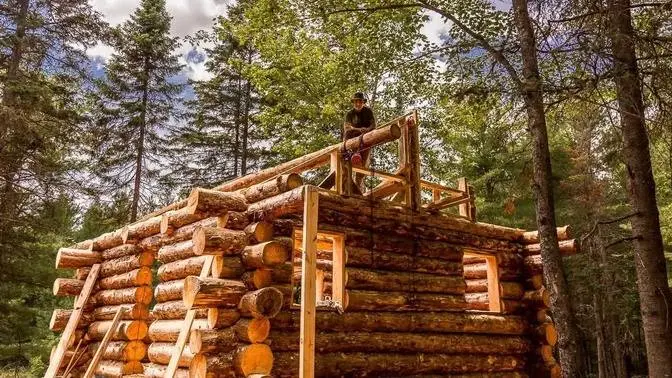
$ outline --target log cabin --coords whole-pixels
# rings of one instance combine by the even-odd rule
[[[120,229],[58,250],[55,268],[73,270],[73,278],[55,281],[54,295],[75,297],[74,309],[54,309],[50,329],[63,334],[53,351],[47,377],[58,375],[116,377],[427,377],[560,377],[560,370],[554,355],[558,337],[550,313],[537,232],[511,228],[476,221],[475,193],[464,178],[453,188],[421,179],[417,111],[384,124],[365,135],[209,189],[195,188],[187,199],[179,201]],[[344,150],[381,147],[394,143],[398,165],[389,171],[353,166],[343,158]],[[557,229],[562,253],[567,255],[579,252],[567,226]],[[369,176],[366,189],[353,184],[354,173]]]

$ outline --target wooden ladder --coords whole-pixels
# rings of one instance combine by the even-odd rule
[[[83,308],[88,300],[99,275],[100,268],[100,264],[94,264],[91,269],[84,284],[83,288],[75,304],[74,309],[62,334],[57,347],[50,362],[45,378],[55,378],[62,364],[65,353],[69,346],[70,341],[82,317]]]

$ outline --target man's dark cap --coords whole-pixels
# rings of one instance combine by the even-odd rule
[[[351,100],[351,101],[358,100],[362,100],[363,102],[367,102],[367,100],[365,96],[364,97],[364,93],[360,92],[356,92],[353,96]]]

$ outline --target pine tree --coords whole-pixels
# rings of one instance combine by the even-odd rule
[[[243,67],[254,59],[255,51],[249,46],[241,43],[231,32],[229,19],[221,17],[211,33],[200,32],[196,36],[196,40],[212,42],[214,46],[205,50],[208,57],[206,67],[213,76],[210,80],[192,82],[195,98],[187,103],[183,125],[173,133],[172,144],[178,158],[175,162],[176,176],[185,177],[182,181],[190,185],[211,186],[245,174],[259,163],[261,153],[255,146],[257,128],[253,116],[259,106],[258,96],[251,84],[242,74]],[[229,9],[229,18],[238,17],[241,7]]]
[[[100,94],[95,115],[93,154],[97,158],[96,171],[111,191],[132,191],[129,221],[137,219],[140,204],[150,202],[149,193],[158,178],[166,159],[165,136],[176,111],[183,85],[176,82],[175,76],[182,70],[174,51],[179,45],[177,39],[170,36],[171,16],[167,13],[164,0],[143,0],[129,20],[115,29],[114,38],[115,52],[105,70],[105,79],[100,82]]]

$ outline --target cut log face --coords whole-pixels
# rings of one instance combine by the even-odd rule
[[[250,268],[257,268],[272,267],[283,263],[289,259],[289,252],[282,243],[275,241],[269,241],[263,243],[245,247],[242,253],[241,258],[244,265]]]
[[[247,236],[244,231],[240,231],[216,228],[217,227],[201,227],[196,229],[192,238],[194,254],[199,255],[207,254],[218,255],[232,255],[240,253],[247,244]]]
[[[247,289],[244,284],[240,281],[212,278],[202,278],[195,276],[189,276],[184,281],[183,299],[186,307],[191,308],[224,307],[235,307]]]
[[[245,272],[242,276],[242,280],[248,288],[248,289],[253,290],[263,288],[271,285],[272,281],[273,283],[272,271],[268,269],[254,269],[256,270]]]
[[[239,347],[236,351],[226,354],[208,357],[203,354],[197,354],[192,361],[190,368],[190,377],[204,377],[208,376],[219,377],[234,377],[238,374],[247,377],[253,374],[270,374],[273,364],[273,354],[269,346],[265,344],[252,344]]]
[[[550,308],[550,292],[543,287],[539,289],[531,291],[527,291],[524,293],[523,300],[530,308]]]
[[[152,281],[152,275],[151,268],[147,266],[145,266],[135,269],[129,272],[103,278],[98,281],[98,284],[101,289],[119,289],[137,286],[151,285]]]
[[[248,237],[249,244],[255,244],[264,242],[268,241],[272,239],[274,235],[273,224],[268,222],[257,222],[247,225],[244,230]]]
[[[235,309],[215,308],[209,308],[207,317],[208,321],[209,328],[213,329],[217,329],[226,328],[231,326],[237,322],[241,315],[239,311]]]
[[[55,265],[57,269],[80,268],[85,267],[89,267],[102,261],[102,258],[100,252],[93,251],[85,249],[60,248],[57,253]]]
[[[271,318],[277,315],[282,308],[284,301],[283,294],[278,289],[271,287],[267,287],[255,291],[246,293],[242,298],[238,307],[243,314],[248,314],[256,318]]]

